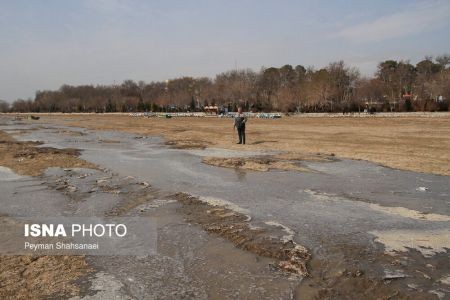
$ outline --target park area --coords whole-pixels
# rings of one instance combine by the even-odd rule
[[[0,256],[1,275],[0,298],[24,298],[125,299],[142,298],[233,299],[442,299],[449,297],[450,205],[450,113],[370,114],[305,114],[271,119],[249,118],[247,125],[247,145],[238,145],[232,118],[206,117],[149,117],[126,114],[55,114],[1,114],[0,119],[0,218],[2,224],[15,225],[21,217],[56,216],[136,217],[156,219],[157,251],[151,255],[102,256],[98,255],[18,255]]]

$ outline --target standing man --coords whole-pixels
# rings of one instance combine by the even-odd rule
[[[238,110],[237,114],[236,114],[234,122],[234,126],[237,130],[239,138],[239,142],[236,144],[245,144],[245,125],[247,121],[247,117],[242,113],[242,108],[240,107],[239,106]]]

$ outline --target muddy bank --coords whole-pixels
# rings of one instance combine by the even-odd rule
[[[58,167],[69,168],[76,167],[97,168],[94,164],[90,163],[79,158],[80,151],[76,149],[57,149],[49,147],[37,147],[42,143],[36,142],[19,142],[3,131],[0,131],[0,165],[11,169],[21,175],[39,176],[47,167]]]
[[[201,161],[204,163],[210,165],[221,167],[231,168],[245,170],[260,171],[264,172],[273,169],[278,170],[295,171],[299,171],[306,172],[311,170],[306,167],[302,166],[299,162],[285,161],[279,160],[269,157],[235,157],[231,158],[211,157],[206,157]]]
[[[182,205],[180,211],[187,216],[187,221],[199,225],[207,232],[218,235],[230,241],[237,247],[254,254],[274,260],[273,266],[278,270],[300,275],[306,277],[297,287],[294,294],[297,299],[359,299],[434,299],[433,295],[419,288],[406,290],[402,286],[401,279],[411,276],[402,273],[396,274],[395,269],[400,262],[390,256],[372,249],[353,245],[342,244],[338,246],[326,247],[334,260],[325,260],[319,252],[312,256],[310,251],[292,241],[293,232],[288,228],[275,222],[266,222],[262,224],[254,224],[245,213],[237,212],[240,208],[231,209],[212,200],[193,197],[182,193],[173,195]],[[377,264],[381,262],[394,270],[384,278],[374,275],[373,272],[377,267],[373,265],[373,261]],[[364,257],[377,257],[371,261],[364,263]],[[442,256],[436,263],[442,262]],[[411,273],[417,272],[411,268]]]
[[[221,157],[204,157],[202,161],[203,163],[215,166],[245,170],[260,171],[265,172],[273,169],[276,170],[292,171],[307,172],[314,172],[311,169],[301,164],[303,161],[314,162],[328,162],[333,161],[333,155],[324,155],[319,153],[315,155],[308,154],[294,153],[289,152],[276,155],[271,155],[248,157],[233,157],[229,158]]]
[[[58,130],[54,132],[61,135],[63,135],[77,137],[84,136],[85,134],[83,132],[79,131],[66,130],[60,129],[62,130]]]
[[[442,293],[442,284],[432,282],[445,276],[448,257],[444,255],[438,255],[425,263],[421,261],[420,254],[414,252],[411,258],[392,256],[372,249],[350,244],[343,244],[326,248],[326,252],[334,258],[332,260],[321,258],[320,251],[313,256],[309,264],[311,272],[309,277],[304,280],[296,289],[296,295],[298,299],[378,299],[441,299],[434,293]]]
[[[310,258],[310,254],[306,248],[293,242],[292,239],[283,239],[286,234],[274,227],[272,231],[265,227],[254,227],[249,222],[249,217],[243,214],[221,206],[216,206],[206,203],[198,198],[182,193],[178,193],[171,196],[182,204],[181,210],[187,217],[188,222],[199,224],[204,230],[218,235],[230,241],[237,247],[258,255],[274,259],[277,261],[277,266],[283,270],[304,276],[308,276],[308,271],[306,265]]]
[[[186,140],[181,139],[177,140],[167,140],[165,144],[175,149],[203,149],[207,148],[211,144],[205,141],[201,140]]]

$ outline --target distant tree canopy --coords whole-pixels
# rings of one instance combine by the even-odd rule
[[[37,91],[34,100],[19,99],[10,105],[0,100],[0,112],[10,111],[15,112],[112,112],[200,111],[206,105],[217,105],[222,109],[234,110],[238,106],[242,106],[247,110],[255,111],[312,112],[348,112],[366,109],[382,111],[428,111],[449,110],[450,88],[450,55],[442,55],[435,58],[428,57],[414,65],[407,61],[388,60],[380,63],[374,78],[361,77],[357,69],[348,67],[343,61],[330,63],[327,67],[317,70],[311,67],[285,65],[279,68],[262,68],[258,73],[250,69],[228,71],[217,75],[214,79],[203,77],[199,78],[183,77],[160,82],[149,82],[126,80],[121,85],[86,85],[76,86],[64,85],[55,91]]]
[[[10,108],[9,105],[9,103],[3,100],[0,100],[0,113],[4,112],[8,112]]]

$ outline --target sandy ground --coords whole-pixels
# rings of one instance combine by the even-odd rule
[[[161,135],[167,139],[167,143],[180,148],[195,148],[214,147],[230,149],[263,150],[274,150],[285,151],[295,155],[334,154],[338,157],[372,161],[392,168],[445,175],[450,175],[450,115],[438,117],[423,117],[415,115],[410,117],[358,118],[305,117],[301,118],[289,117],[274,120],[250,119],[247,128],[247,146],[236,145],[236,133],[233,129],[232,119],[208,118],[175,118],[169,119],[136,117],[108,114],[100,115],[88,114],[68,115],[57,114],[47,115],[42,114],[39,122],[55,122],[95,129],[124,131],[142,135]]]

